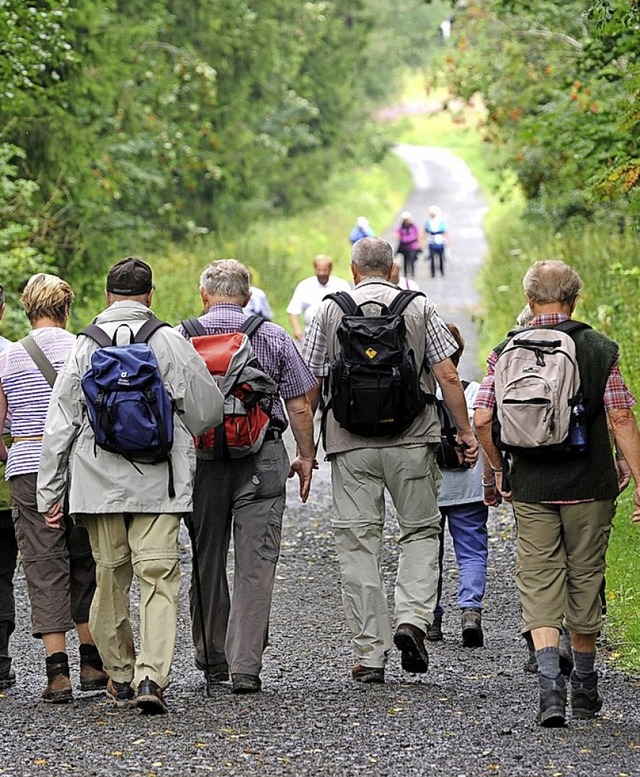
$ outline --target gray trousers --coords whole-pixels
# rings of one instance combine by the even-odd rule
[[[190,598],[193,637],[196,650],[196,663],[199,668],[220,671],[228,667],[231,673],[259,675],[262,665],[262,655],[268,641],[269,620],[276,565],[280,551],[282,520],[285,504],[285,487],[289,469],[289,460],[282,440],[266,441],[256,456],[228,461],[197,459],[192,520],[196,546],[192,551],[198,555],[204,616],[204,634],[198,605],[196,583],[192,575]],[[232,531],[234,543],[234,563],[233,594],[231,598],[227,576],[227,559]],[[202,643],[206,637],[209,663],[207,668]]]

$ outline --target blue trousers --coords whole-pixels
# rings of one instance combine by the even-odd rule
[[[440,536],[438,600],[435,610],[435,614],[442,614],[441,598],[443,573],[444,539],[444,528],[448,523],[448,529],[452,539],[459,571],[458,605],[460,609],[467,608],[481,609],[486,584],[488,545],[487,521],[488,515],[488,508],[482,501],[468,504],[440,507],[442,519],[442,531]]]

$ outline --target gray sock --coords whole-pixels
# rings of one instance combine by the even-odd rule
[[[594,667],[596,652],[580,652],[573,649],[574,671],[578,678],[582,679],[586,679],[590,677],[594,674]]]
[[[554,681],[560,675],[559,658],[559,649],[556,647],[546,647],[536,650],[536,657],[538,665],[538,672],[541,678],[546,678]]]

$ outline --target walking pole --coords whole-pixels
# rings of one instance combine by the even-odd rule
[[[194,525],[191,515],[185,515],[185,520],[188,530],[192,548],[192,561],[193,579],[195,583],[196,596],[201,627],[203,650],[206,667],[206,689],[207,695],[212,695],[209,680],[209,660],[207,644],[207,639],[205,627],[204,610],[201,584],[200,571]]]

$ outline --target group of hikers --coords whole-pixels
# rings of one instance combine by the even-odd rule
[[[419,254],[426,250],[430,267],[430,278],[435,278],[437,272],[444,276],[445,257],[446,251],[450,244],[450,237],[447,221],[443,216],[441,208],[436,205],[431,205],[423,224],[422,234],[410,211],[403,211],[400,215],[398,224],[395,230],[395,234],[398,241],[395,253],[402,256],[404,276],[409,279],[415,278],[415,267]],[[360,216],[350,234],[350,241],[352,245],[362,238],[375,236],[375,232],[366,217]]]
[[[74,292],[62,279],[41,273],[31,277],[20,298],[33,329],[20,343],[3,342],[0,358],[0,423],[10,422],[11,446],[0,448],[10,486],[15,532],[31,601],[33,634],[44,642],[47,680],[43,700],[56,703],[72,699],[66,632],[76,627],[80,644],[80,680],[83,690],[103,689],[117,707],[136,706],[145,714],[165,713],[177,621],[179,585],[178,531],[182,517],[188,525],[193,553],[190,605],[195,656],[209,694],[226,682],[234,694],[259,693],[281,537],[287,478],[297,477],[302,503],[308,498],[317,461],[314,414],[321,407],[323,448],[330,465],[333,499],[332,526],[341,575],[344,609],[355,657],[350,677],[357,683],[381,683],[394,645],[406,672],[421,674],[428,671],[427,642],[442,639],[442,529],[447,521],[460,567],[459,601],[463,646],[474,648],[484,645],[481,618],[486,572],[488,507],[511,501],[517,521],[516,580],[521,599],[523,630],[533,643],[540,687],[538,719],[542,726],[564,726],[569,688],[573,717],[592,718],[602,708],[595,658],[607,542],[618,493],[634,476],[635,521],[640,521],[640,433],[631,409],[635,402],[620,373],[618,346],[607,337],[571,319],[582,284],[576,270],[559,261],[535,262],[523,282],[530,320],[492,350],[482,384],[461,382],[457,366],[464,344],[458,328],[441,320],[432,301],[422,292],[393,283],[395,248],[385,239],[367,235],[353,242],[350,266],[354,284],[331,284],[331,259],[317,256],[314,276],[298,286],[289,307],[294,339],[280,325],[244,311],[251,297],[249,270],[235,258],[212,261],[198,279],[204,313],[172,327],[154,317],[152,268],[131,256],[111,267],[106,280],[107,307],[76,338],[65,331]],[[16,544],[0,557],[0,687],[16,683],[8,646],[15,620],[11,582],[16,560]],[[391,496],[399,529],[393,619],[390,614],[380,561],[387,491]],[[140,649],[135,651],[129,597],[134,574],[140,584]],[[560,670],[560,634],[568,632],[572,645],[569,679]],[[232,593],[226,575],[231,537],[235,546]],[[290,427],[297,453],[290,462],[282,436]]]

